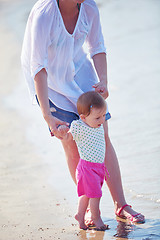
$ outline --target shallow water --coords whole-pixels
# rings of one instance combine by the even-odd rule
[[[160,99],[159,95],[160,87],[160,20],[159,16],[160,10],[160,2],[156,0],[142,0],[140,1],[114,0],[97,1],[99,5],[103,30],[107,47],[108,61],[108,71],[110,95],[108,102],[112,118],[109,122],[110,136],[118,156],[121,169],[124,189],[127,201],[146,216],[146,223],[142,225],[131,225],[125,222],[119,222],[115,219],[111,197],[106,186],[103,187],[104,195],[101,202],[102,217],[111,228],[97,237],[96,232],[92,231],[82,232],[80,239],[117,239],[121,238],[150,240],[151,239],[160,239],[160,179],[159,175],[160,169]],[[16,108],[23,117],[28,120],[28,126],[26,132],[28,140],[34,144],[37,151],[50,166],[53,170],[53,176],[49,177],[48,182],[54,185],[68,201],[73,206],[73,210],[76,210],[77,197],[75,187],[69,175],[62,148],[59,142],[54,138],[50,138],[47,127],[43,120],[38,107],[32,107],[30,103],[26,86],[21,71],[20,74],[20,83],[11,96],[4,100],[7,107]],[[11,4],[10,7],[5,8],[5,1],[3,4],[3,12],[1,12],[1,20],[5,23],[7,28],[14,31],[21,45],[25,26],[28,14],[34,1],[29,1],[17,1],[17,4]]]

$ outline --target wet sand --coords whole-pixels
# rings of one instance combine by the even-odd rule
[[[136,209],[145,214],[147,220],[144,225],[135,226],[126,222],[115,220],[112,201],[106,186],[103,189],[104,194],[101,205],[102,216],[105,222],[110,225],[111,229],[105,232],[85,231],[79,231],[78,226],[74,218],[77,202],[76,190],[69,175],[61,145],[56,139],[51,139],[48,133],[48,129],[43,120],[39,110],[31,105],[27,89],[22,76],[20,64],[20,53],[25,24],[30,9],[34,1],[16,1],[11,3],[7,1],[0,1],[0,35],[1,68],[0,75],[0,110],[1,114],[0,125],[0,204],[0,240],[37,239],[75,239],[96,239],[100,240],[105,239],[159,239],[160,235],[159,230],[160,225],[159,204],[158,174],[159,165],[150,164],[150,157],[158,160],[159,152],[159,141],[157,125],[160,114],[148,119],[147,106],[153,107],[152,114],[156,114],[158,103],[152,99],[158,96],[158,83],[159,73],[157,61],[159,55],[159,48],[156,44],[156,34],[153,27],[152,35],[155,39],[154,43],[154,51],[150,50],[149,55],[154,63],[148,75],[148,69],[151,65],[149,61],[144,62],[144,52],[146,53],[147,46],[142,50],[142,43],[138,44],[141,58],[137,59],[135,51],[130,51],[129,43],[133,42],[138,39],[142,41],[145,37],[134,35],[134,27],[127,26],[115,31],[116,25],[119,22],[117,18],[121,16],[121,23],[126,22],[123,13],[127,12],[126,1],[120,3],[108,1],[107,5],[100,1],[103,29],[106,37],[108,49],[110,92],[109,107],[113,116],[110,122],[110,134],[119,157],[121,166],[125,193],[128,201]],[[147,98],[149,89],[151,92],[151,105],[146,106],[145,101],[149,104]],[[150,166],[151,172],[139,171],[143,168],[147,171],[145,165]],[[132,120],[134,114],[139,114],[137,123]],[[109,15],[111,22],[106,22],[106,11]],[[147,140],[151,142],[150,135],[156,140],[148,145]],[[151,6],[147,0],[148,5],[142,1],[145,7]],[[149,79],[154,76],[152,85]],[[136,5],[129,7],[130,12]],[[138,30],[143,32],[144,25]],[[132,81],[133,78],[144,81]],[[152,14],[156,17],[155,8],[154,10]],[[125,34],[130,36],[127,41]],[[150,120],[151,128],[147,127]],[[157,52],[153,58],[152,52]],[[123,119],[118,116],[121,112]],[[135,70],[131,70],[133,65]],[[121,88],[122,83],[125,87]],[[122,134],[126,137],[121,138]],[[147,83],[145,85],[144,77]],[[115,17],[111,17],[115,13]],[[148,180],[149,184],[145,184]]]

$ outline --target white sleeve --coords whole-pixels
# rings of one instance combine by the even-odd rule
[[[100,20],[99,11],[96,5],[95,6],[95,11],[91,26],[91,28],[88,34],[87,39],[86,39],[88,44],[89,50],[89,51],[91,58],[95,55],[102,52],[106,53],[106,49],[104,44],[104,40],[102,32]]]
[[[48,70],[48,48],[51,43],[50,36],[50,24],[51,20],[50,18],[49,20],[49,15],[42,13],[41,15],[39,14],[33,16],[31,27],[31,57],[30,66],[32,79],[34,79],[35,75],[42,69],[45,68],[47,72]]]

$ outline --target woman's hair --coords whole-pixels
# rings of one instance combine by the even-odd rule
[[[89,115],[91,110],[93,107],[96,108],[100,109],[106,107],[106,103],[103,97],[98,93],[94,91],[90,91],[85,93],[84,93],[78,98],[77,105],[78,114],[80,115],[82,114],[86,116],[88,116]]]

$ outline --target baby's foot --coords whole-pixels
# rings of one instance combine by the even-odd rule
[[[75,217],[75,218],[78,222],[79,224],[79,228],[85,230],[87,229],[87,225],[86,227],[84,220],[84,216],[83,218],[80,214],[76,214]]]
[[[94,223],[96,228],[95,229],[95,230],[100,231],[104,231],[108,229],[108,225],[105,225],[102,220],[100,216],[96,219],[94,219]]]

